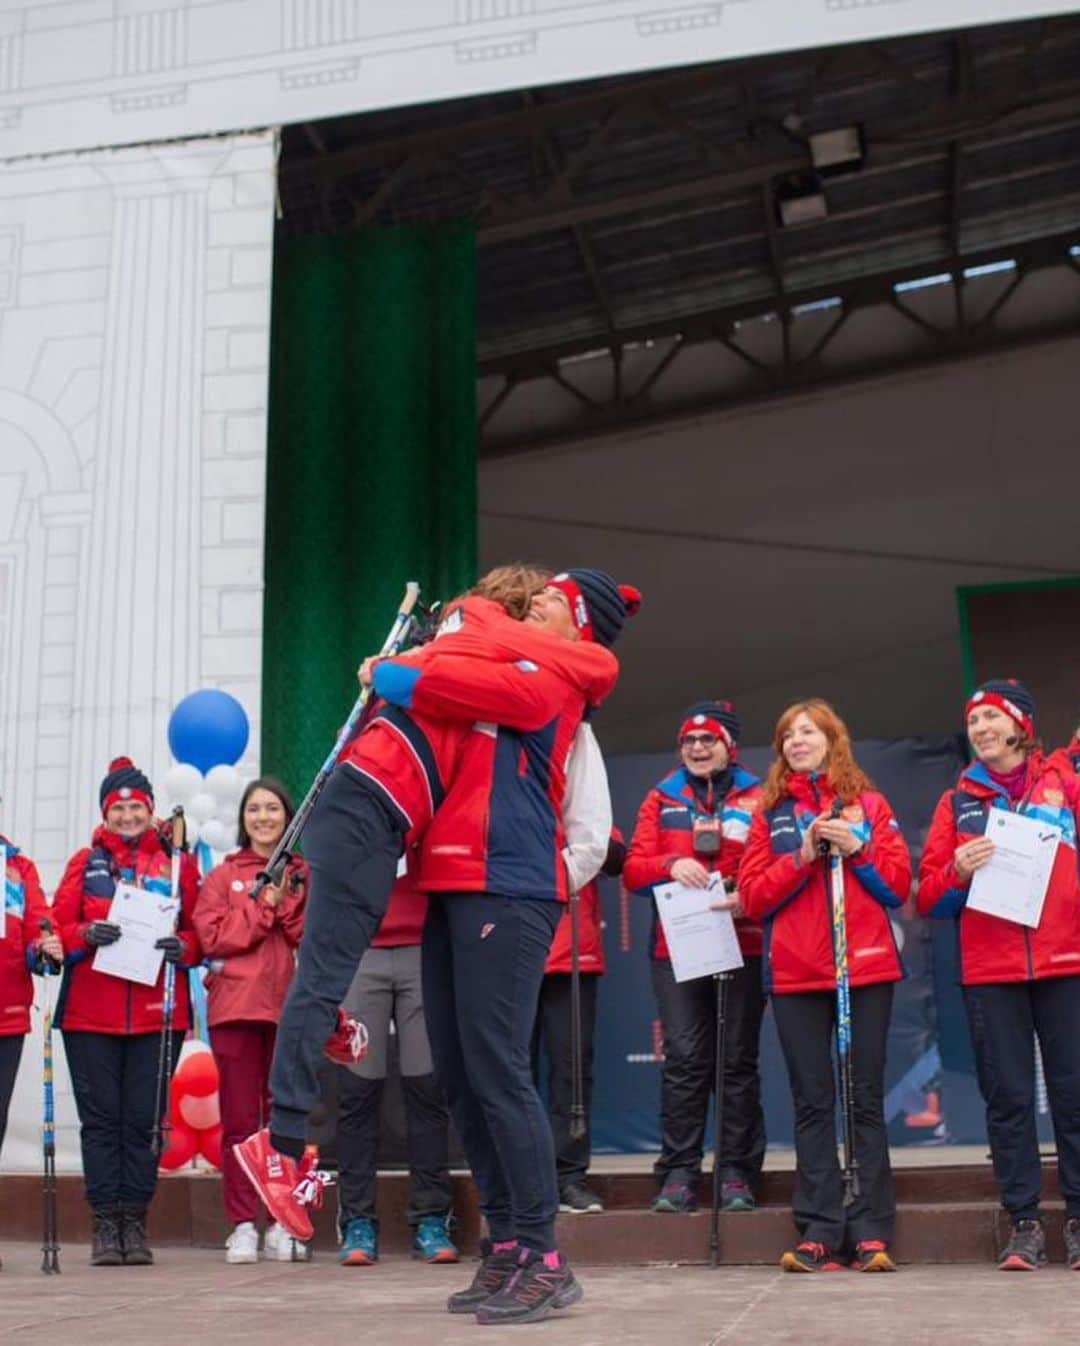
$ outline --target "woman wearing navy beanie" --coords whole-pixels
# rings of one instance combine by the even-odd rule
[[[759,779],[737,763],[740,719],[729,701],[701,701],[683,714],[677,737],[680,764],[650,791],[640,808],[623,875],[626,888],[651,895],[655,885],[675,882],[702,888],[718,873],[731,889],[761,794]],[[654,905],[650,943],[652,983],[664,1036],[664,1062],[661,1080],[661,1153],[654,1168],[660,1187],[653,1210],[680,1213],[696,1209],[709,1101],[714,1089],[717,986],[713,976],[677,983]],[[737,894],[721,895],[717,899],[733,911],[744,964],[727,981],[722,1153],[713,1160],[720,1165],[722,1210],[753,1210],[766,1145],[758,1063],[760,1031],[765,1002],[761,972],[762,932],[760,923],[744,919]]]
[[[1035,1039],[1039,1043],[1057,1146],[1060,1183],[1066,1207],[1064,1260],[1071,1269],[1080,1271],[1080,885],[1077,867],[1077,805],[1074,775],[1059,753],[1045,759],[1036,736],[1034,698],[1022,682],[1001,679],[986,682],[972,694],[965,707],[965,728],[975,760],[938,802],[921,862],[917,903],[921,915],[956,921],[961,977],[996,1178],[1011,1225],[1010,1237],[997,1260],[1002,1270],[1033,1271],[1047,1261],[1045,1233],[1040,1215],[1041,1166],[1035,1119]],[[972,878],[994,855],[990,834],[991,810],[1025,814],[1057,833],[1056,851],[1038,924],[1032,927],[969,907]]]
[[[159,939],[163,965],[152,987],[94,969],[95,952],[122,939],[122,929],[108,918],[118,882],[144,890],[149,904],[170,892],[172,846],[154,818],[152,783],[125,757],[113,760],[98,794],[104,822],[92,833],[91,844],[70,859],[55,897],[53,912],[68,960],[54,1022],[61,1028],[80,1121],[82,1156],[87,1198],[93,1212],[92,1266],[145,1265],[154,1261],[146,1242],[146,1213],[156,1187],[157,1159],[152,1151],[158,1066],[163,1019],[164,960],[177,966],[175,1004],[172,1019],[175,1058],[190,1024],[186,969],[201,961],[201,951],[191,923],[200,877],[192,855],[184,853],[180,869],[181,908],[176,933]]]

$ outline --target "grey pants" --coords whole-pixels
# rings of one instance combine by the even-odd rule
[[[448,1169],[448,1114],[443,1094],[435,1079],[423,1008],[419,945],[368,949],[361,961],[345,999],[345,1009],[367,1027],[370,1045],[365,1059],[352,1067],[338,1067],[339,1114],[336,1145],[339,1167],[339,1219],[342,1230],[352,1217],[375,1219],[376,1176],[380,1105],[387,1071],[390,1033],[396,1033],[406,1122],[410,1174],[409,1223],[415,1227],[425,1216],[449,1214],[451,1203],[451,1187]]]

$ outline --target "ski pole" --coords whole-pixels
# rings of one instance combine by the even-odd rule
[[[839,1087],[842,1119],[844,1206],[851,1206],[860,1191],[858,1164],[854,1147],[854,1117],[851,1004],[846,925],[846,908],[843,859],[837,846],[831,845],[828,853],[836,991],[836,1032]],[[831,818],[840,818],[843,802],[837,797],[832,804]]]
[[[584,1096],[580,953],[580,899],[577,891],[570,894],[571,978],[571,1100],[569,1130],[570,1136],[577,1141],[586,1135]]]
[[[257,876],[250,896],[256,900],[267,885],[279,887],[287,865],[292,858],[312,812],[327,782],[341,752],[359,724],[371,698],[371,687],[365,687],[361,691],[337,737],[333,746],[291,821],[286,828],[262,871]],[[398,652],[408,635],[412,624],[412,614],[420,592],[419,583],[409,580],[398,613],[379,653],[379,657],[390,657]]]
[[[176,967],[174,963],[166,959],[164,965],[162,1007],[163,1022],[159,1042],[159,1054],[155,1093],[155,1120],[152,1138],[152,1150],[157,1159],[168,1149],[171,1124],[167,1117],[171,1079],[173,1070],[173,1020],[175,1004]],[[180,869],[185,837],[184,808],[178,805],[172,811],[170,891],[175,904],[174,929],[179,916],[180,906]]]
[[[710,1266],[716,1269],[719,1259],[719,1218],[722,1190],[722,1160],[724,1113],[724,1096],[726,1080],[726,1027],[728,984],[730,973],[718,973],[716,977],[716,1007],[714,1089],[715,1093],[714,1112],[714,1150],[709,1244]]]
[[[43,1124],[42,1128],[43,1150],[43,1234],[41,1271],[46,1274],[59,1274],[61,1270],[59,1263],[55,1131],[54,1076],[52,1043],[53,1011],[51,978],[59,969],[52,959],[42,959],[43,994]],[[40,922],[41,933],[48,935],[52,933],[52,923],[46,919]]]

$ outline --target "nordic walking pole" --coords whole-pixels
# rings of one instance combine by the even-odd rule
[[[709,1258],[711,1268],[717,1268],[719,1259],[719,1218],[722,1190],[722,1160],[724,1109],[724,1097],[726,1078],[726,1033],[727,999],[729,974],[722,972],[715,976],[716,986],[715,1061],[714,1074],[714,1154],[712,1180],[712,1200],[710,1217]]]
[[[584,1097],[580,953],[580,899],[577,891],[570,894],[571,976],[571,1065],[572,1075],[569,1132],[572,1139],[579,1140],[586,1134],[586,1125]]]
[[[43,1124],[42,1128],[43,1150],[43,1234],[41,1271],[46,1274],[60,1274],[57,1205],[53,1052],[52,1047],[53,1009],[50,979],[59,969],[52,959],[43,958],[42,963],[44,1017],[43,1022]],[[52,934],[52,923],[47,919],[41,921],[40,927],[43,934]]]
[[[842,1116],[844,1205],[849,1207],[860,1193],[858,1163],[854,1148],[854,1119],[851,998],[848,962],[843,858],[834,844],[829,848],[828,861],[832,917],[832,930],[836,984],[836,1035],[841,1112]],[[838,797],[832,805],[832,817],[839,818],[843,803]]]
[[[159,1045],[159,1054],[155,1096],[155,1120],[152,1138],[152,1151],[158,1159],[168,1149],[171,1124],[167,1119],[170,1086],[173,1069],[173,1019],[175,1003],[176,968],[174,963],[166,959],[164,965],[162,1009],[163,1020]],[[174,929],[180,913],[180,866],[186,837],[183,807],[178,805],[172,811],[170,893],[175,902]]]
[[[362,717],[371,697],[371,688],[365,687],[361,691],[337,737],[332,748],[262,871],[258,874],[250,896],[256,900],[267,885],[279,887],[287,865],[292,858],[310,816],[342,750],[351,737]],[[397,615],[377,657],[391,657],[399,651],[410,631],[413,611],[419,597],[420,587],[416,581],[409,581]]]

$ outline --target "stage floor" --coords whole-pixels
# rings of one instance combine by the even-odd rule
[[[277,1346],[432,1346],[463,1346],[490,1338],[471,1318],[452,1317],[444,1311],[445,1294],[468,1283],[473,1264],[435,1268],[393,1256],[373,1268],[342,1270],[326,1252],[307,1265],[225,1266],[221,1252],[163,1249],[154,1268],[90,1269],[85,1245],[63,1248],[63,1276],[48,1279],[39,1272],[40,1252],[31,1244],[7,1244],[3,1249],[0,1338],[29,1343],[79,1342],[79,1346],[189,1346],[194,1341]],[[895,1275],[861,1276],[848,1272],[811,1276],[789,1276],[770,1268],[592,1268],[582,1271],[585,1301],[528,1331],[527,1341],[560,1346],[707,1346],[749,1342],[757,1346],[866,1346],[953,1346],[992,1338],[994,1346],[1074,1344],[1080,1276],[1056,1264],[1032,1276],[1004,1274],[983,1266],[907,1268]]]
[[[890,1148],[890,1157],[893,1168],[932,1168],[971,1165],[985,1165],[989,1163],[989,1153],[986,1145],[948,1145],[931,1146],[899,1146]],[[593,1155],[589,1172],[608,1174],[651,1173],[656,1153],[633,1154]],[[794,1148],[771,1145],[766,1153],[764,1166],[767,1171],[790,1171],[795,1167]],[[1052,1145],[1044,1145],[1040,1148],[1044,1159],[1052,1157],[1055,1152]],[[706,1168],[710,1164],[706,1156]]]

